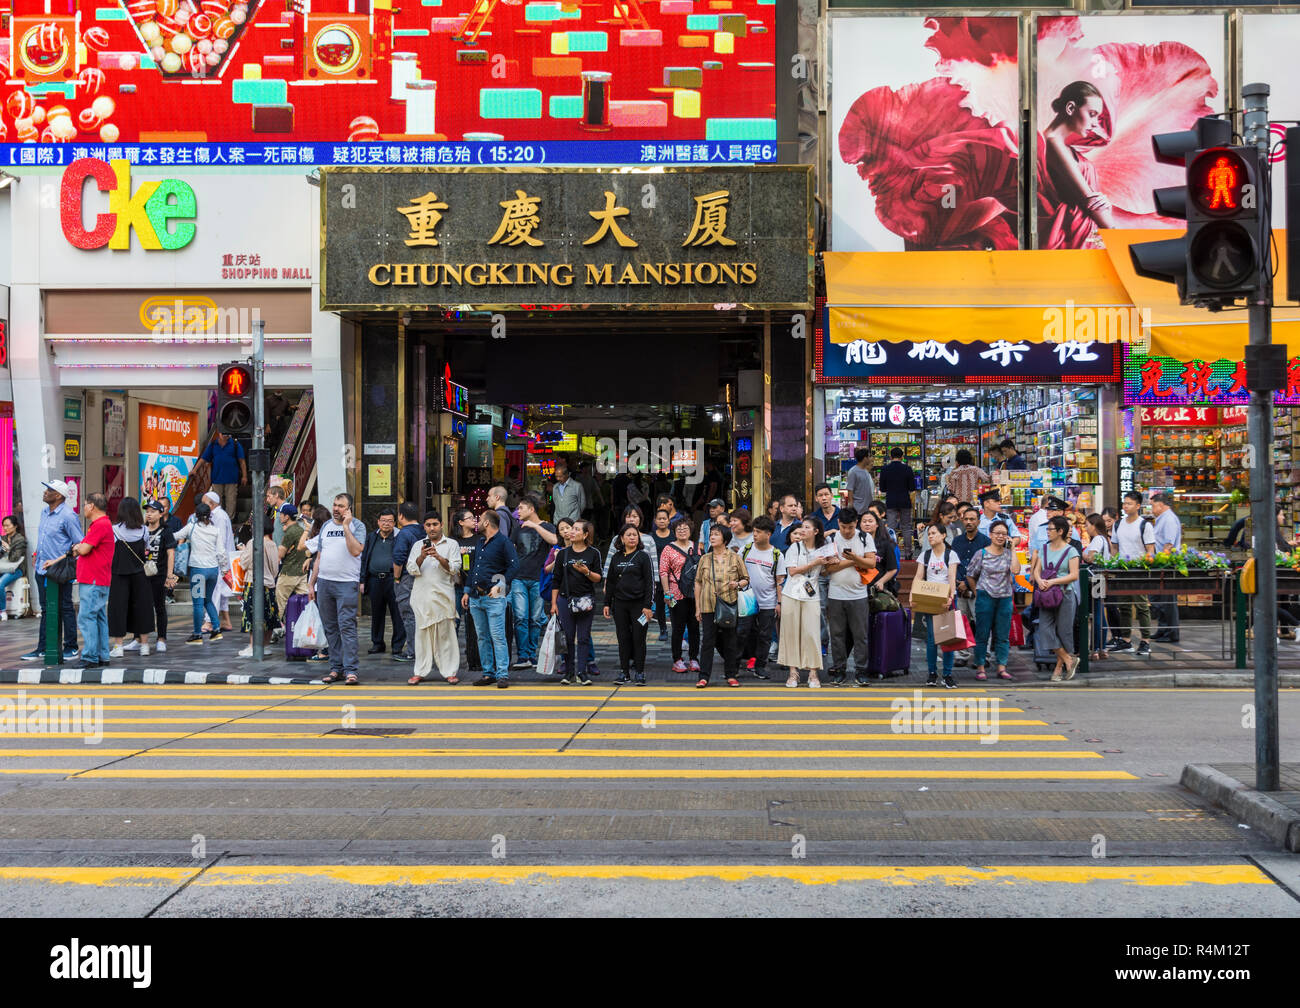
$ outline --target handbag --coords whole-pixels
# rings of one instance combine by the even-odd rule
[[[711,555],[711,576],[715,592],[715,626],[726,629],[736,627],[738,620],[738,612],[736,603],[725,602],[717,591],[716,570],[716,559]]]
[[[76,557],[69,553],[47,564],[44,576],[48,580],[60,585],[70,583],[76,579]]]

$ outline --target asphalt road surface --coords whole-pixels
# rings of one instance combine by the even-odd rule
[[[848,689],[617,687],[604,683],[591,688],[532,685],[501,689],[444,686],[0,686],[0,705],[25,703],[29,721],[0,736],[0,914],[115,916],[555,914],[674,915],[1005,915],[1300,916],[1300,859],[1285,854],[1177,785],[1186,762],[1249,762],[1253,749],[1248,690],[913,690],[907,686]],[[87,723],[67,722],[58,736],[29,714],[38,698],[76,699]],[[1300,747],[1285,731],[1300,715],[1300,694],[1282,695],[1283,760],[1300,759]],[[941,716],[925,704],[975,701]]]

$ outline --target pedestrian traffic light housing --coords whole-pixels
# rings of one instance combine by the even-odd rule
[[[1267,215],[1261,206],[1268,173],[1261,170],[1262,155],[1257,148],[1219,146],[1197,152],[1188,158],[1187,169],[1188,209],[1187,298],[1191,303],[1223,306],[1260,290],[1268,245]]]
[[[247,436],[252,434],[254,409],[254,385],[252,368],[247,363],[235,362],[219,366],[217,417],[218,432],[234,436]]]
[[[1238,208],[1229,211],[1221,204],[1215,205],[1213,185],[1208,192],[1202,190],[1217,162],[1211,159],[1202,164],[1200,157],[1210,149],[1225,149],[1232,143],[1232,126],[1228,120],[1202,116],[1191,130],[1152,135],[1153,152],[1158,162],[1185,168],[1185,185],[1153,189],[1153,201],[1159,215],[1189,221],[1188,231],[1183,237],[1131,244],[1130,256],[1137,275],[1176,285],[1181,303],[1207,304],[1215,309],[1233,300],[1226,284],[1221,249],[1226,248],[1229,262],[1240,265],[1240,256],[1248,247],[1239,241],[1240,234],[1225,227],[1208,229],[1196,247],[1200,272],[1193,272],[1193,245],[1198,233],[1208,221],[1228,222],[1231,215],[1240,212],[1244,196],[1241,185],[1256,185],[1256,171],[1246,183],[1239,180],[1247,173],[1233,157],[1229,157],[1230,168],[1237,171],[1237,184],[1229,187]],[[1215,181],[1223,181],[1223,168],[1215,173]],[[1242,270],[1234,269],[1234,279]],[[1231,148],[1235,153],[1247,149]],[[1248,248],[1258,249],[1253,241]]]

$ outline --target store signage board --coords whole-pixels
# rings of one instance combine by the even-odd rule
[[[864,404],[848,403],[840,405],[835,411],[834,418],[835,425],[842,430],[873,428],[904,428],[964,426],[979,427],[978,409],[974,406],[906,404],[896,402],[891,404]]]
[[[828,326],[823,322],[814,361],[817,383],[830,384],[851,381],[945,380],[986,384],[1008,380],[1044,383],[1107,382],[1119,380],[1119,346],[1090,342],[1039,343],[1003,341],[992,343],[962,343],[939,339],[915,342],[876,342],[860,340],[839,344],[830,342]]]
[[[1182,426],[1197,427],[1218,425],[1220,421],[1220,410],[1215,407],[1181,406],[1161,407],[1145,407],[1140,407],[1140,418],[1143,425],[1166,426]]]
[[[1135,455],[1131,453],[1123,453],[1118,456],[1119,474],[1119,490],[1121,498],[1124,494],[1135,490]]]
[[[1148,404],[1166,406],[1202,404],[1225,406],[1245,406],[1249,403],[1244,362],[1223,359],[1214,361],[1180,360],[1165,356],[1151,357],[1126,350],[1123,368],[1124,405]],[[1286,387],[1274,394],[1275,405],[1300,406],[1300,357],[1294,357],[1288,361]]]
[[[139,474],[142,499],[168,498],[173,508],[179,504],[188,478],[197,463],[199,452],[199,416],[197,412],[141,402],[138,408]]]
[[[68,421],[80,422],[82,418],[82,401],[78,398],[64,397],[64,419]]]
[[[96,159],[67,167],[55,186],[56,202],[38,215],[39,247],[36,251],[43,288],[117,288],[305,287],[311,285],[320,236],[313,229],[315,191],[300,174],[264,173],[251,185],[248,173],[186,172],[178,166],[133,166],[122,182],[113,164]],[[185,186],[188,210],[173,204],[149,211],[149,204],[159,199],[165,183],[173,193]],[[102,192],[101,176],[112,179],[115,189]],[[96,165],[96,174],[88,175],[84,165]],[[264,226],[269,219],[277,222],[275,227]]]
[[[119,148],[146,163],[264,165],[352,163],[631,163],[726,158],[775,160],[777,75],[790,67],[777,45],[777,26],[792,19],[786,6],[763,0],[728,0],[723,11],[681,0],[666,5],[550,2],[465,4],[365,2],[272,3],[267,0],[181,2],[80,0],[4,3],[5,78],[52,112],[55,95],[74,109],[1,134],[0,155],[0,164],[57,164],[78,152]],[[10,114],[31,112],[31,101],[11,106]]]
[[[471,305],[481,310],[541,304],[656,309],[710,309],[721,303],[760,309],[803,309],[812,303],[811,167],[761,166],[750,168],[682,168],[647,171],[613,169],[471,169],[461,170],[322,168],[321,308],[326,311]]]

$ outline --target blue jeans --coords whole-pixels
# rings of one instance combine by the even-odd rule
[[[79,600],[78,625],[84,640],[82,659],[88,662],[108,662],[110,650],[107,607],[110,587],[104,586],[79,584]]]
[[[1009,637],[1013,604],[1013,597],[995,598],[982,590],[976,590],[976,644],[973,660],[975,667],[984,667],[988,640],[991,632],[994,639],[995,660],[998,666],[1005,667],[1009,656]]]
[[[929,675],[935,675],[937,670],[937,658],[939,650],[935,642],[933,628],[933,616],[925,615],[927,634],[926,642],[927,666]],[[952,673],[955,656],[955,651],[943,652],[943,674],[945,678],[950,677]]]
[[[194,634],[201,634],[205,610],[214,632],[218,630],[220,626],[218,614],[212,601],[219,572],[217,568],[201,568],[190,566],[189,571],[193,611]]]
[[[0,577],[0,607],[3,607],[5,600],[5,593],[10,585],[21,579],[24,575],[22,568],[19,568]]]
[[[479,656],[484,673],[500,680],[508,679],[509,651],[505,627],[505,616],[508,599],[483,596],[469,599],[469,610],[474,623],[479,650]]]
[[[515,579],[510,587],[509,602],[514,614],[514,623],[517,645],[517,656],[519,661],[535,661],[544,624],[544,612],[537,580]]]

